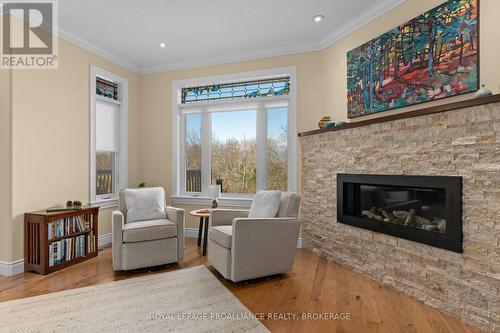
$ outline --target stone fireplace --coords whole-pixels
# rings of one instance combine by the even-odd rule
[[[406,119],[396,115],[344,125],[330,130],[317,130],[300,134],[302,185],[301,215],[306,221],[302,230],[303,246],[318,254],[457,317],[469,323],[489,331],[500,331],[500,96],[495,96],[410,112]],[[396,184],[377,181],[355,182],[348,178],[339,178],[337,174],[403,176],[450,177],[461,184],[462,213],[450,211],[446,193],[449,187],[436,181],[432,186],[416,186],[412,183]],[[438,239],[451,228],[457,228],[454,237],[462,246],[437,247]],[[426,244],[410,237],[397,237],[383,230],[406,229],[406,235],[435,238]],[[363,202],[343,203],[344,196],[364,196]],[[372,228],[361,228],[353,222],[360,219]],[[418,207],[429,202],[438,203],[436,207]],[[384,206],[392,216],[385,217],[382,210]],[[377,201],[377,195],[383,191],[382,201]],[[420,200],[416,208],[411,200]],[[412,209],[412,218],[404,225]],[[358,185],[343,186],[350,181]],[[391,204],[398,205],[393,209],[387,209]],[[462,242],[458,233],[461,228]],[[424,193],[422,187],[431,191]],[[349,194],[343,191],[360,192]]]
[[[446,249],[457,252],[462,252],[462,177],[430,176],[380,175],[354,174],[337,174],[337,220],[342,223]]]

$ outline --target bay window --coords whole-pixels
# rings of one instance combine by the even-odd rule
[[[296,179],[295,78],[295,68],[286,68],[256,73],[246,73],[250,79],[245,79],[245,74],[230,76],[174,82],[173,89],[174,110],[173,115],[173,184],[174,202],[187,203],[208,198],[210,184],[221,184],[222,200],[227,199],[226,205],[232,199],[243,201],[250,200],[257,190],[273,189],[285,191],[296,191]],[[253,76],[259,74],[265,77],[260,78]]]

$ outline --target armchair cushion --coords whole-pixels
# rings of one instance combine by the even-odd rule
[[[277,217],[297,217],[298,215],[300,203],[300,197],[297,193],[287,192],[281,192],[281,200],[280,207],[277,214]]]
[[[280,207],[281,195],[281,191],[258,191],[255,196],[250,209],[248,216],[250,218],[274,218],[277,214]]]
[[[148,220],[161,219],[166,218],[165,205],[165,194],[163,188],[159,187],[153,188],[131,189],[125,189],[123,192],[123,196],[125,200],[126,208],[127,212],[126,223]]]
[[[177,225],[174,223],[166,219],[156,219],[154,220],[149,220],[125,224],[123,228],[123,242],[127,243],[144,241],[148,241],[169,238],[177,236]]]
[[[220,226],[216,226],[211,228],[208,235],[211,240],[228,249],[232,248],[231,247],[232,237],[232,225],[224,225]]]

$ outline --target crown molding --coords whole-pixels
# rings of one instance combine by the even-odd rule
[[[312,42],[303,44],[267,49],[228,55],[212,57],[199,60],[175,63],[164,66],[150,67],[142,70],[141,74],[152,74],[162,72],[172,71],[184,69],[201,67],[215,65],[230,63],[260,59],[272,57],[290,55],[308,52],[318,51],[322,49],[318,42]]]
[[[398,6],[407,0],[386,0],[375,4],[369,7],[359,15],[352,19],[349,23],[338,29],[319,42],[322,49],[324,49],[329,46],[352,33]]]
[[[118,56],[114,53],[103,49],[98,47],[83,39],[65,31],[59,28],[57,32],[58,36],[82,48],[103,58],[115,64],[125,68],[138,74],[142,74],[141,68],[130,62]]]
[[[105,59],[115,64],[125,68],[138,74],[141,74],[141,69],[137,66],[130,62],[118,56],[114,53],[103,49],[98,47],[83,39],[60,28],[60,26],[56,26],[54,30],[56,36],[72,43],[80,47]],[[25,18],[16,14],[11,14],[14,16],[22,20]],[[3,11],[0,5],[0,15],[4,15]]]

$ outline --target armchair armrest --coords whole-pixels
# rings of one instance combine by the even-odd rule
[[[300,227],[302,220],[297,218],[273,218],[269,219],[265,218],[254,219],[246,218],[237,218],[233,220],[232,251],[232,281],[239,281],[253,278],[263,276],[286,272],[291,270],[296,250]]]
[[[178,261],[182,259],[184,255],[184,209],[168,206],[165,209],[167,217],[169,220],[177,224],[177,255]]]
[[[236,209],[212,209],[210,212],[210,226],[231,225],[235,218],[247,218],[250,210]]]
[[[116,272],[122,269],[122,261],[121,263],[122,255],[123,231],[123,227],[125,222],[124,216],[122,212],[118,210],[112,211],[112,244],[113,268]]]
[[[184,220],[184,209],[174,207],[170,206],[166,206],[165,209],[167,217],[169,220],[175,223],[182,222],[183,224]]]

